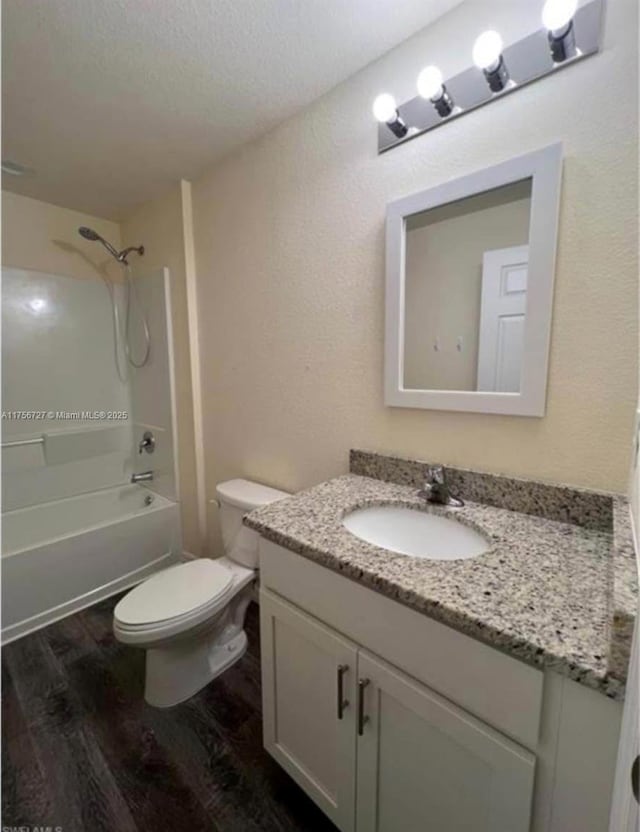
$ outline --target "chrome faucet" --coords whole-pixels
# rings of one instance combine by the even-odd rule
[[[139,473],[133,473],[131,477],[131,483],[145,482],[153,480],[154,476],[154,472],[151,470]]]
[[[419,492],[419,496],[424,497],[426,501],[435,504],[461,507],[465,504],[462,499],[453,496],[450,492],[445,470],[442,465],[437,465],[427,468],[427,479]]]

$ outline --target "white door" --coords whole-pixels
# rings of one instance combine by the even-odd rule
[[[361,650],[359,654],[358,673],[362,685],[362,717],[358,729],[357,831],[362,832],[525,832],[529,831],[535,760],[532,754],[447,701],[380,660]]]
[[[355,688],[357,672],[357,649],[353,644],[319,622],[266,590],[260,590],[264,744],[266,749],[343,832],[353,832],[355,824],[355,775],[356,771]]]
[[[520,387],[527,292],[529,247],[525,245],[516,247],[486,251],[483,258],[477,389],[483,391],[519,393]]]

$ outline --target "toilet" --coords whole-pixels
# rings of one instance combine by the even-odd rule
[[[253,509],[290,496],[285,492],[242,479],[234,479],[217,485],[216,491],[225,556],[215,560],[204,558],[192,560],[166,569],[145,580],[119,601],[114,610],[113,631],[119,642],[146,649],[145,700],[155,707],[171,707],[191,697],[242,657],[247,647],[244,619],[257,575],[258,557],[258,534],[242,525],[243,516]]]

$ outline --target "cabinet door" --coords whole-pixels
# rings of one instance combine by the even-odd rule
[[[269,752],[342,831],[351,832],[355,826],[356,729],[355,720],[357,649],[353,644],[319,622],[266,590],[260,590],[264,743]],[[338,691],[342,686],[342,706],[339,710]]]
[[[534,772],[533,755],[431,691],[364,651],[359,651],[358,677],[368,683],[361,691],[363,722],[358,740],[357,832],[525,832],[529,831]]]

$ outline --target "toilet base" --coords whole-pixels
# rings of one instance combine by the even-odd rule
[[[163,708],[171,707],[185,701],[198,692],[242,657],[247,650],[248,639],[243,629],[230,638],[221,642],[205,638],[196,641],[186,640],[164,647],[147,649],[146,658],[145,700],[152,706]]]

